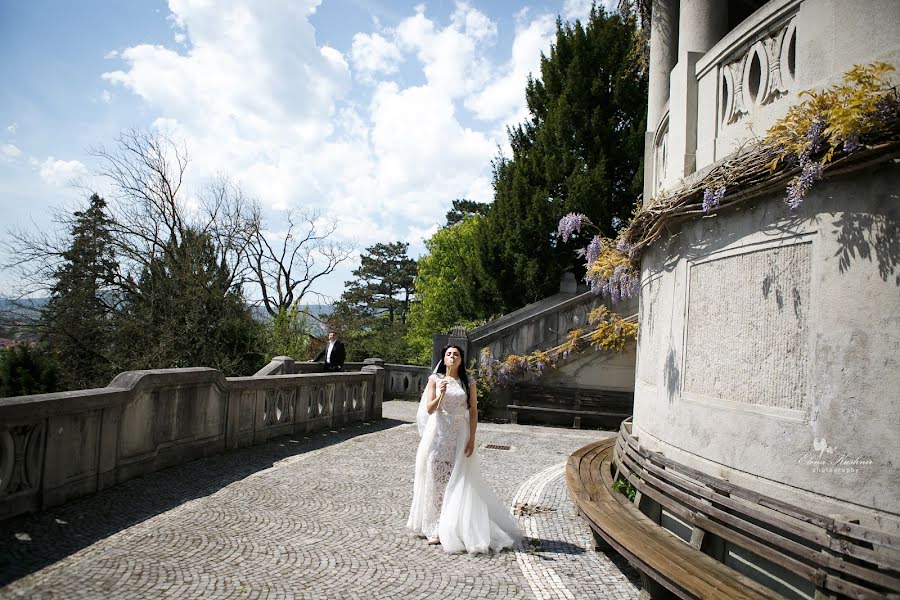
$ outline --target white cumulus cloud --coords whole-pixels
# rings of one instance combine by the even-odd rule
[[[192,188],[216,173],[226,173],[269,208],[305,207],[322,210],[326,217],[340,219],[339,237],[357,240],[359,248],[383,241],[409,240],[413,252],[421,250],[421,239],[441,223],[451,200],[463,197],[481,201],[491,200],[490,160],[505,141],[505,123],[524,114],[524,86],[528,72],[536,72],[541,50],[547,51],[555,29],[555,16],[519,13],[509,61],[496,65],[490,57],[498,39],[498,24],[466,2],[459,2],[445,22],[430,17],[422,5],[391,29],[374,22],[372,31],[355,33],[347,55],[319,43],[309,17],[318,5],[318,0],[221,0],[169,0],[170,20],[178,40],[171,47],[143,44],[119,50],[112,58],[122,65],[102,75],[106,81],[141,98],[155,119],[154,124],[188,147]],[[425,78],[410,86],[400,85],[398,74],[402,67],[405,81],[417,68]],[[41,164],[42,175],[63,172],[65,161]],[[478,129],[471,125],[473,115],[486,125]]]
[[[352,44],[351,57],[354,69],[364,82],[372,81],[376,75],[397,73],[399,63],[402,61],[402,55],[399,49],[395,44],[376,32],[371,34],[359,33],[354,35]]]
[[[511,58],[508,64],[502,69],[503,75],[496,78],[481,90],[466,100],[466,106],[483,120],[502,120],[506,122],[520,122],[526,117],[525,88],[528,75],[540,76],[540,60],[541,52],[549,53],[550,44],[555,38],[556,27],[554,15],[541,15],[529,22],[521,20],[517,23]]]
[[[5,143],[0,145],[0,155],[5,159],[10,160],[18,158],[22,153],[20,149],[13,144]]]
[[[80,178],[87,176],[88,172],[84,164],[77,160],[64,161],[50,156],[39,165],[39,175],[45,182],[58,187],[63,187]]]

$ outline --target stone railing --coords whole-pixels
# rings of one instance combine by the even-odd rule
[[[349,362],[344,364],[344,372],[351,372],[360,371],[372,365],[376,365],[384,368],[384,400],[393,400],[397,399],[412,400],[419,398],[431,372],[429,368],[420,366],[385,363],[382,359],[371,358],[361,362]],[[298,361],[286,356],[278,356],[254,375],[258,376],[265,376],[289,374],[300,374],[323,373],[323,363]]]
[[[231,449],[262,443],[274,437],[330,428],[347,423],[380,419],[386,372],[380,365],[367,365],[357,372],[227,378],[214,369],[200,368],[123,372],[105,388],[0,399],[0,518],[50,507],[150,472]]]
[[[544,307],[538,312],[523,315],[523,318],[507,323],[501,328],[494,327],[490,324],[468,332],[468,355],[470,359],[478,360],[484,348],[490,348],[491,355],[495,358],[501,359],[512,354],[523,355],[538,349],[547,349],[557,346],[566,341],[568,332],[575,329],[588,327],[587,316],[591,310],[604,303],[601,297],[591,292],[586,292]],[[615,311],[624,316],[629,316],[637,312],[637,298],[611,306],[611,310]]]
[[[698,108],[696,129],[697,133],[696,170],[700,170],[733,153],[740,144],[755,138],[785,114],[791,102],[790,97],[796,98],[798,74],[797,47],[797,15],[801,4],[801,0],[774,0],[731,31],[697,62],[696,71]]]

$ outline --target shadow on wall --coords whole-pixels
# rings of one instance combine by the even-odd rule
[[[835,228],[834,233],[840,246],[835,255],[838,259],[838,268],[841,273],[848,271],[856,260],[877,261],[879,276],[886,282],[889,278],[894,277],[895,285],[900,286],[900,275],[895,274],[900,263],[900,229],[896,215],[892,211],[884,214],[858,213],[844,213],[832,224]]]
[[[679,366],[676,359],[674,348],[670,345],[664,366],[664,376],[666,380],[666,388],[668,397],[668,401],[671,406],[675,397],[680,394],[680,387],[681,375]]]
[[[0,587],[48,566],[98,541],[197,498],[208,496],[234,482],[271,467],[280,460],[344,442],[357,436],[402,425],[403,421],[384,419],[370,424],[350,426],[323,436],[319,431],[305,440],[303,436],[286,436],[261,445],[221,454],[148,474],[63,505],[32,514],[20,515],[0,522]]]

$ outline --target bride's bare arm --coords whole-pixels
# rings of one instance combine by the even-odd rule
[[[427,412],[430,414],[434,413],[438,405],[438,401],[436,391],[436,386],[434,378],[429,378],[426,388],[426,404]]]
[[[469,439],[465,451],[466,456],[471,456],[474,449],[476,431],[478,422],[477,399],[477,389],[476,384],[473,380],[469,386],[469,427],[470,425]]]

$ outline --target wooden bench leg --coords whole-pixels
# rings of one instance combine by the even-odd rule
[[[509,423],[512,424],[517,424],[517,411],[514,410],[510,411],[508,409]]]
[[[581,421],[581,417],[579,416],[575,416],[574,419],[573,428],[576,429],[580,429]]]
[[[594,545],[594,550],[598,552],[609,552],[614,551],[613,547],[595,530],[591,529],[593,537]]]
[[[638,600],[667,600],[673,597],[670,591],[653,579],[639,570],[641,582],[641,589]]]
[[[702,546],[705,533],[703,530],[698,527],[694,526],[691,534],[690,545],[696,549],[700,550]]]

